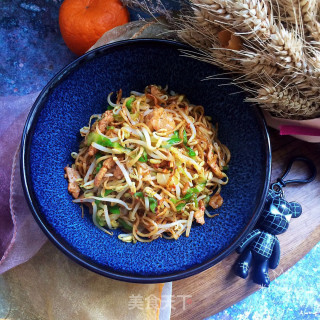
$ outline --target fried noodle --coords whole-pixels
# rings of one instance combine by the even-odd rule
[[[120,229],[125,232],[117,237],[124,242],[149,242],[158,238],[177,239],[183,234],[189,236],[194,222],[204,224],[204,216],[212,217],[205,208],[210,205],[215,209],[222,205],[223,199],[220,194],[222,186],[228,182],[227,171],[230,158],[230,150],[218,140],[218,125],[212,126],[210,117],[206,116],[202,106],[190,104],[184,95],[168,92],[159,86],[149,85],[143,94],[132,90],[130,97],[122,97],[122,91],[118,91],[116,104],[111,101],[112,93],[108,95],[108,110],[101,115],[95,114],[90,118],[89,125],[80,129],[80,133],[83,138],[78,152],[72,152],[72,156],[75,160],[71,167],[66,167],[66,177],[69,181],[68,190],[80,205],[84,204],[90,207],[94,224],[100,229],[111,235],[110,229]]]

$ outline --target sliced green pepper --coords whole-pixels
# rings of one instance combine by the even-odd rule
[[[192,199],[191,197],[191,202],[194,202],[196,208],[198,208],[198,202],[196,194],[193,194]]]
[[[144,198],[144,196],[143,192],[137,192],[133,194],[135,195],[134,196],[138,198]]]
[[[144,150],[143,154],[142,155],[139,159],[138,161],[141,162],[147,162],[148,160],[148,155],[146,151]]]
[[[97,223],[101,226],[105,226],[106,224],[106,222],[99,218],[98,214],[96,217],[96,219]]]
[[[114,142],[113,144],[113,148],[114,148],[124,153],[128,153],[133,150],[131,150],[131,149],[123,147],[122,145],[117,142]]]
[[[197,156],[196,155],[195,151],[191,148],[187,146],[186,147],[186,148],[188,151],[189,156],[193,157]]]
[[[188,141],[186,132],[184,129],[183,134],[183,141],[185,146],[188,151],[189,156],[194,157],[196,156],[196,154],[194,150],[190,147],[187,144]]]
[[[114,114],[113,116],[116,121],[119,121],[117,122],[123,121],[123,117],[122,116],[118,114]]]
[[[120,218],[118,219],[117,220],[122,228],[126,230],[127,231],[132,232],[132,226],[131,226],[124,221],[124,220]]]
[[[186,200],[187,200],[191,198],[193,194],[196,194],[202,192],[206,185],[206,180],[205,182],[199,183],[196,187],[188,189],[188,190],[185,196],[181,199]]]
[[[174,144],[181,142],[181,139],[179,137],[179,132],[177,131],[175,131],[171,138],[167,141],[167,144],[171,145]]]
[[[172,198],[170,198],[170,201],[174,204],[176,204],[179,200]]]
[[[183,134],[183,141],[186,146],[188,141],[186,132],[184,129]]]
[[[95,171],[97,173],[98,173],[102,166],[102,161],[100,161],[97,165]],[[102,156],[99,151],[95,156],[96,160],[97,160]]]
[[[116,214],[120,214],[120,207],[117,205],[113,205],[115,206],[108,206],[109,213]]]
[[[113,110],[115,108],[113,106],[109,105],[107,106],[107,110]]]
[[[176,206],[176,210],[179,211],[180,211],[185,207],[186,203],[184,202],[182,203],[180,203],[180,204]]]
[[[204,183],[200,183],[194,188],[193,189],[195,193],[199,193],[202,192],[206,185],[206,182],[202,182]]]
[[[228,171],[229,169],[229,165],[224,166],[222,167],[222,171]]]
[[[132,109],[132,104],[135,100],[135,97],[130,97],[126,102],[126,106],[130,112]]]
[[[189,200],[192,196],[193,193],[188,191],[190,190],[190,188],[182,199],[185,200]]]
[[[102,136],[99,134],[95,132],[90,132],[87,138],[87,145],[89,146],[94,142],[105,147],[109,147],[112,148],[114,144],[112,142],[109,138]]]
[[[104,196],[106,197],[107,196],[113,192],[115,190],[108,189],[106,190],[105,191]]]
[[[95,172],[98,173],[102,167],[102,161],[100,161],[97,165],[95,169]]]
[[[157,200],[155,198],[151,197],[149,197],[149,207],[152,212],[155,213],[155,210],[157,206]]]

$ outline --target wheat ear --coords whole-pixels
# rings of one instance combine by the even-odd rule
[[[288,21],[301,25],[302,23],[300,22],[302,19],[302,22],[309,34],[316,42],[320,42],[320,25],[317,19],[317,15],[319,7],[319,3],[318,0],[277,0],[282,11],[282,15],[286,15]]]
[[[216,35],[222,30],[221,26],[217,23],[216,23],[212,14],[208,11],[200,7],[201,8],[194,6],[193,8],[194,18],[195,21],[193,22],[203,29],[208,31],[212,34]]]
[[[258,103],[266,110],[272,112],[276,116],[287,118],[297,119],[315,117],[320,115],[320,108],[319,104],[315,102],[311,102],[306,98],[302,98],[299,94],[299,92],[293,89],[285,89],[280,86],[266,85],[261,88],[257,90],[257,95],[254,97],[245,99],[247,102],[251,102]]]

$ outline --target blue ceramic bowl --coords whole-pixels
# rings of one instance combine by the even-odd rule
[[[252,228],[257,220],[265,199],[270,177],[270,147],[266,127],[262,117],[255,107],[243,103],[243,94],[232,94],[239,90],[232,86],[221,86],[222,80],[202,81],[208,76],[222,73],[217,67],[182,56],[181,49],[191,49],[181,44],[170,41],[141,39],[120,42],[101,47],[79,58],[56,75],[43,90],[36,101],[28,117],[22,138],[21,167],[23,187],[34,217],[51,241],[72,259],[91,270],[114,279],[144,283],[172,281],[193,275],[212,266],[231,253]],[[94,226],[88,213],[82,219],[79,205],[73,203],[71,195],[67,192],[67,182],[64,177],[64,166],[72,163],[71,152],[77,150],[80,140],[79,129],[87,124],[91,114],[103,112],[107,105],[107,93],[122,88],[124,95],[129,94],[130,90],[142,91],[148,84],[168,85],[170,89],[180,93],[185,93],[192,103],[204,105],[207,115],[212,116],[214,123],[219,122],[219,139],[230,148],[232,156],[228,173],[230,182],[221,189],[225,204],[215,212],[220,216],[211,219],[207,218],[203,226],[193,225],[189,238],[182,236],[177,241],[161,239],[148,243],[127,244],[117,239],[117,230],[113,236],[106,235]]]

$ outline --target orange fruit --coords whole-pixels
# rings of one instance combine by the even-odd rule
[[[59,16],[59,25],[62,36],[66,44],[72,52],[78,55],[82,55],[107,31],[115,27],[129,22],[129,13],[119,0],[65,0],[60,7]]]
[[[240,37],[235,35],[229,31],[227,30],[223,30],[218,33],[218,38],[222,47],[225,48],[235,50],[241,50],[242,48],[242,41]]]

